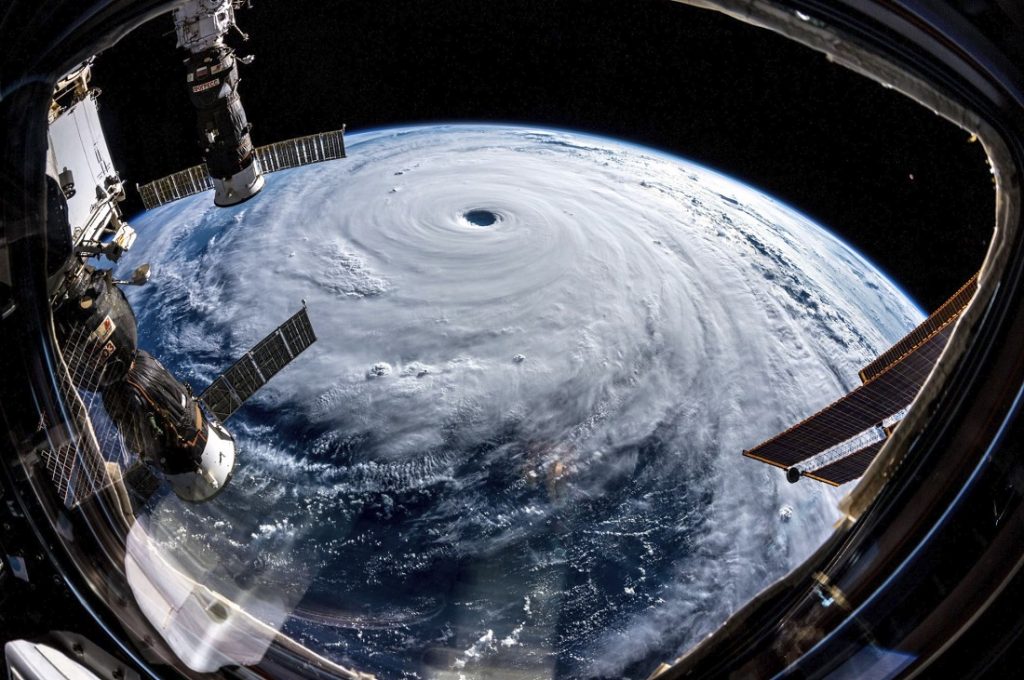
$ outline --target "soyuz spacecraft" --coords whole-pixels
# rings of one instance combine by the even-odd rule
[[[239,58],[224,41],[225,34],[232,29],[238,30],[235,19],[236,0],[192,0],[174,11],[173,15],[178,47],[188,49],[189,57],[185,60],[190,100],[197,113],[198,133],[209,174],[215,189],[215,204],[219,206],[235,205],[252,197],[264,187],[265,179],[255,156],[250,131],[252,126],[248,121],[238,93],[239,78],[238,63],[251,64],[252,55]]]
[[[124,187],[112,161],[97,113],[98,90],[90,87],[92,60],[78,66],[57,84],[50,109],[47,178],[48,217],[60,237],[50,244],[49,290],[56,336],[75,388],[98,397],[125,447],[139,460],[125,478],[139,478],[139,468],[158,470],[181,499],[194,502],[210,500],[230,481],[236,458],[234,439],[223,423],[255,392],[317,339],[304,306],[198,395],[137,344],[136,318],[121,286],[146,284],[150,277],[149,265],[139,266],[128,280],[115,280],[111,270],[97,267],[92,260],[102,257],[115,262],[134,244],[137,234],[123,219],[118,205],[125,198]],[[249,134],[250,128],[238,95],[238,59],[223,38],[235,25],[233,0],[194,0],[176,9],[173,16],[179,46],[188,50],[186,80],[198,122],[198,136],[205,161],[203,182],[192,182],[196,190],[213,188],[216,206],[233,206],[256,195],[266,182]],[[280,143],[264,153],[269,167],[277,169],[273,161]],[[165,202],[186,193],[180,190],[155,202]],[[323,135],[313,136],[322,145]]]

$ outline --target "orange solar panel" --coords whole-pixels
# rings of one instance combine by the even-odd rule
[[[891,364],[869,381],[820,411],[776,436],[743,453],[747,456],[784,468],[791,467],[876,425],[889,416],[896,413],[913,401],[945,346],[953,327],[951,322],[935,331],[908,354]]]
[[[912,350],[934,332],[951,321],[957,318],[970,301],[977,289],[977,274],[975,274],[952,296],[923,322],[882,354],[862,369],[859,374],[862,382],[866,382],[874,378],[887,367]]]
[[[805,476],[836,486],[853,480],[861,476],[873,460],[886,440],[881,440],[820,468],[801,473]]]

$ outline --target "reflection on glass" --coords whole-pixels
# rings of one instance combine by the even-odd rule
[[[451,125],[379,130],[350,136],[347,156],[343,129],[256,148],[256,163],[227,172],[199,165],[139,187],[148,210],[128,226],[115,206],[124,193],[101,136],[86,65],[59,85],[51,128],[50,215],[66,214],[77,251],[55,267],[54,328],[71,433],[52,426],[42,456],[65,510],[81,513],[102,553],[92,576],[141,614],[128,628],[197,673],[264,663],[284,649],[352,678],[359,675],[329,661],[388,676],[453,677],[484,674],[531,677],[646,676],[660,662],[695,644],[758,591],[803,561],[831,533],[840,489],[784,482],[807,476],[839,485],[855,480],[899,422],[935,359],[909,367],[934,335],[905,336],[924,316],[910,299],[854,249],[788,206],[722,174],[658,151],[573,132],[511,126]],[[896,374],[911,374],[900,396],[848,431],[777,433],[846,394]],[[189,73],[193,95],[205,92],[214,72],[195,61]],[[237,106],[229,148],[248,149],[248,129]],[[82,546],[81,525],[54,514],[63,540]],[[81,125],[95,125],[97,152],[75,140]],[[974,289],[958,305],[931,330],[945,334]],[[840,602],[827,579],[820,582],[823,609]],[[100,253],[116,263],[114,272],[82,265]],[[206,44],[220,67],[232,70],[231,54]],[[301,302],[302,310],[273,332],[266,320],[285,318]],[[781,470],[741,459],[741,450]]]

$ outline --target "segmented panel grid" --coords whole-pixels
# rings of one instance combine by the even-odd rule
[[[975,274],[952,296],[923,322],[860,371],[860,376],[863,383],[872,379],[928,338],[931,334],[957,317],[967,306],[977,289],[977,274]]]
[[[875,443],[818,469],[809,471],[804,474],[815,479],[837,486],[855,479],[861,476],[873,460],[884,444],[884,440]]]
[[[200,397],[210,411],[222,422],[231,416],[246,400],[303,351],[315,342],[316,338],[305,307],[303,308],[262,340],[212,383]]]
[[[265,173],[345,157],[344,129],[340,129],[286,140],[255,148],[253,152],[261,170]],[[213,188],[213,181],[210,177],[207,166],[203,163],[155,180],[137,187],[144,206],[149,209]]]
[[[59,347],[60,355],[68,371],[54,371],[67,407],[74,435],[62,427],[49,429],[48,446],[40,450],[40,455],[59,495],[68,509],[73,508],[112,484],[106,468],[106,461],[96,437],[89,411],[79,387],[101,384],[102,363],[95,360],[93,343],[89,342],[89,332],[83,329],[73,329],[65,334],[65,338]]]
[[[785,468],[795,465],[878,424],[887,417],[901,410],[913,401],[945,346],[954,325],[949,323],[919,345],[915,351],[907,355],[871,380],[810,417],[748,451],[744,451],[744,455]]]

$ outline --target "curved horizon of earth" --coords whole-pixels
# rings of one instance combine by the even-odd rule
[[[921,320],[921,311],[866,259],[806,216],[732,178],[655,150],[569,131],[490,125],[438,125],[372,131],[348,136],[348,158],[274,173],[261,193],[240,207],[215,208],[209,192],[156,208],[134,219],[139,241],[117,266],[122,273],[147,260],[154,270],[150,284],[128,292],[138,318],[140,344],[198,391],[305,301],[319,340],[228,421],[239,445],[233,482],[211,503],[188,506],[164,491],[143,512],[148,529],[193,577],[230,597],[322,655],[383,677],[473,676],[500,668],[537,678],[641,677],[702,639],[744,602],[806,558],[830,534],[840,491],[809,482],[789,486],[781,472],[739,454],[856,386],[858,369]]]

